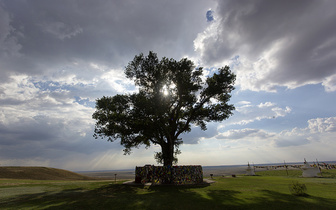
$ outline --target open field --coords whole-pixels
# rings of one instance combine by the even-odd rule
[[[289,177],[284,170],[275,170],[273,171],[263,171],[257,172],[257,176],[238,176],[236,179],[229,176],[224,177],[218,176],[213,179],[217,182],[210,185],[188,186],[137,186],[123,185],[122,181],[114,182],[114,180],[83,180],[79,181],[45,180],[16,180],[0,179],[0,209],[159,209],[277,209],[335,209],[336,205],[336,170],[322,171],[330,178],[300,178],[297,171],[290,172]],[[295,196],[290,193],[289,186],[294,180],[306,185],[307,189],[307,196]]]

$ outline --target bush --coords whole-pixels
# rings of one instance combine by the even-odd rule
[[[294,182],[289,186],[290,192],[294,195],[299,196],[303,196],[307,195],[306,193],[307,189],[305,184],[301,184],[298,182]]]

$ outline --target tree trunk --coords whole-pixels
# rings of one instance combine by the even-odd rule
[[[171,171],[174,159],[174,145],[172,141],[168,141],[162,148],[163,162],[164,166],[166,166],[168,171],[169,169],[170,171],[169,176],[167,176],[163,182],[166,184],[172,184],[173,182],[173,180],[172,171]]]
[[[168,140],[167,144],[163,147],[162,146],[162,150],[164,166],[171,166],[173,165],[174,157],[174,145],[172,140]]]

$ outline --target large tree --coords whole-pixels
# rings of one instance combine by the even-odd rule
[[[110,97],[103,97],[96,100],[96,110],[92,116],[96,120],[95,131],[95,137],[108,137],[108,141],[114,141],[120,138],[120,143],[125,147],[124,151],[126,155],[131,152],[131,148],[139,146],[143,144],[148,147],[152,144],[161,146],[161,152],[156,153],[155,157],[159,163],[162,163],[167,166],[177,162],[176,155],[180,153],[179,146],[183,142],[179,135],[190,132],[192,124],[198,126],[203,130],[206,130],[206,123],[213,121],[221,122],[231,116],[234,109],[233,105],[228,104],[231,92],[234,88],[235,74],[231,72],[228,66],[221,68],[211,76],[204,77],[202,67],[195,68],[193,62],[185,58],[178,61],[163,57],[160,61],[155,53],[149,52],[148,57],[141,54],[134,57],[133,61],[129,62],[125,70],[126,77],[133,80],[138,89],[137,93],[117,95]]]

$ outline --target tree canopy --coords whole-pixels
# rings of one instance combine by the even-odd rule
[[[125,154],[129,154],[132,148],[137,147],[143,144],[148,147],[152,144],[161,146],[161,152],[158,152],[154,155],[158,162],[167,166],[172,164],[177,161],[176,155],[180,153],[178,146],[184,142],[180,137],[181,134],[190,132],[192,124],[198,126],[203,130],[207,130],[206,123],[213,121],[220,122],[230,117],[234,109],[234,105],[228,104],[236,77],[227,66],[220,68],[211,76],[203,77],[203,67],[195,68],[193,62],[185,58],[178,61],[164,57],[160,61],[155,53],[149,52],[148,57],[141,54],[134,57],[133,61],[129,62],[125,69],[126,77],[133,80],[138,90],[136,93],[120,94],[113,96],[104,96],[96,101],[96,110],[92,116],[96,121],[94,136],[103,138],[107,137],[109,141],[114,141],[120,138],[120,142],[124,147]]]

